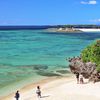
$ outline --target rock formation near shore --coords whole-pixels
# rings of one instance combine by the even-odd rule
[[[75,74],[78,73],[83,75],[83,77],[89,79],[91,81],[98,81],[99,77],[100,78],[98,73],[96,69],[96,64],[91,62],[84,63],[81,58],[82,57],[73,57],[75,58],[70,58],[69,60],[70,64],[69,65],[71,72]]]
[[[90,45],[85,48],[81,53],[81,57],[75,57],[77,58],[74,57],[70,59],[69,58],[70,65],[69,66],[71,70],[71,72],[76,73],[82,74],[84,77],[84,78],[88,78],[91,82],[91,80],[96,81],[98,81],[100,78],[100,40],[97,40],[97,41]]]

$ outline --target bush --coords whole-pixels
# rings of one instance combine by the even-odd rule
[[[98,40],[92,44],[84,49],[81,54],[83,62],[92,62],[97,64],[97,70],[100,71],[100,40]]]

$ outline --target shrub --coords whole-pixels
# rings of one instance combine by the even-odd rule
[[[98,64],[97,65],[97,70],[100,71],[100,40],[98,40],[92,44],[88,46],[83,50],[81,54],[83,62],[90,62]]]

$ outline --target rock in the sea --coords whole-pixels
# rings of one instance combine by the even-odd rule
[[[52,72],[42,71],[38,71],[37,74],[42,76],[51,77],[60,76],[62,75]]]
[[[48,66],[44,65],[34,65],[33,69],[34,67],[34,70],[44,70],[48,69]]]

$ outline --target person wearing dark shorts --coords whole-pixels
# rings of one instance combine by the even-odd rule
[[[20,95],[18,90],[15,94],[15,96],[16,100],[19,100]]]
[[[37,88],[36,92],[38,97],[41,98],[41,93],[40,86],[37,86]]]
[[[76,73],[77,85],[79,82],[79,73]]]

